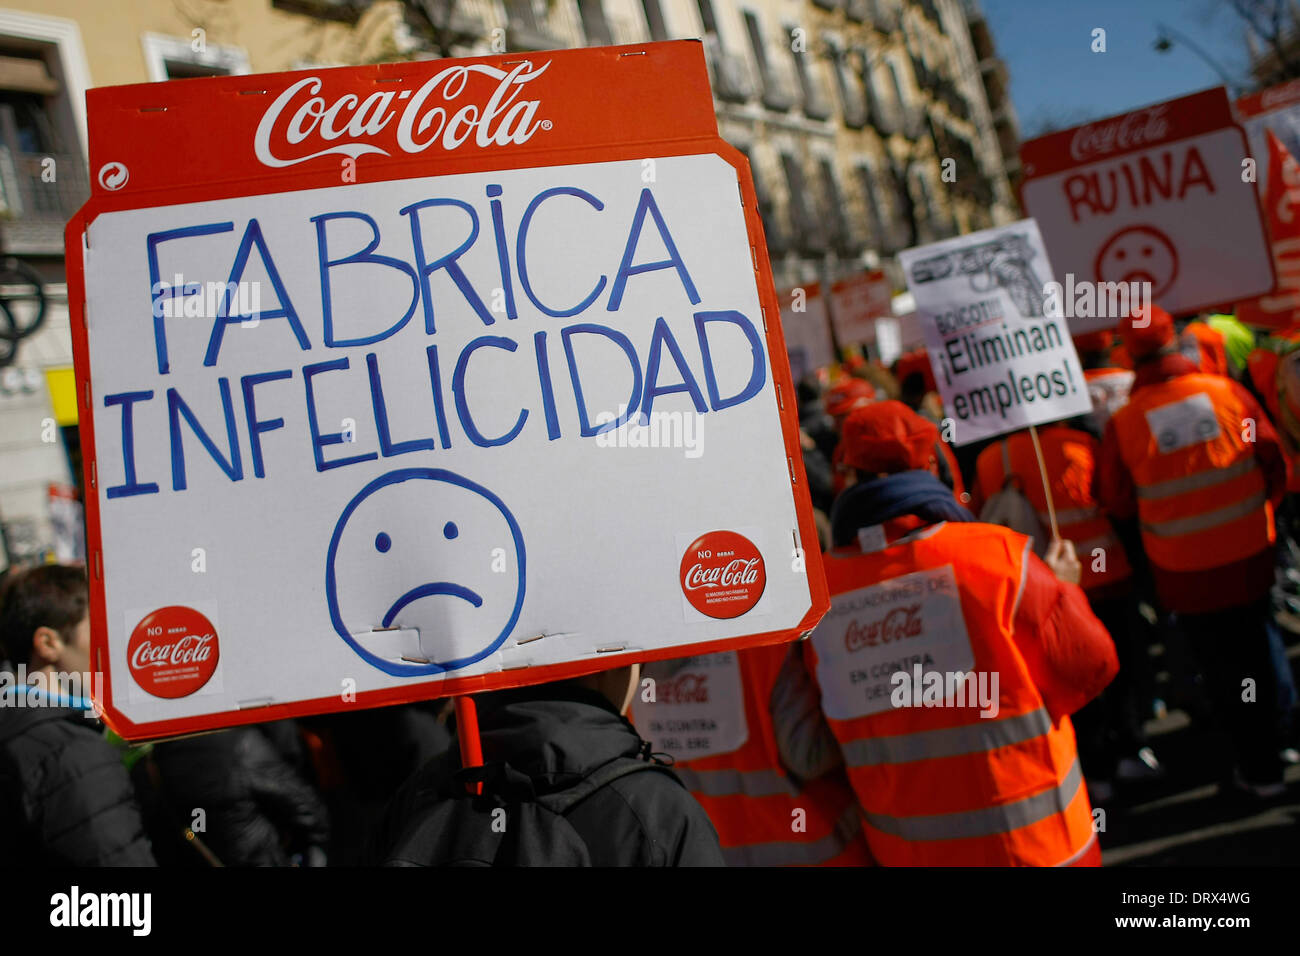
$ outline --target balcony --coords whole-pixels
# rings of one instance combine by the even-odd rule
[[[9,254],[40,255],[63,255],[63,232],[65,224],[89,196],[89,181],[85,161],[80,154],[37,154],[15,153],[0,145],[0,191],[3,201],[0,223],[0,251]],[[48,159],[54,160],[55,182],[43,182],[42,175]]]
[[[454,43],[470,42],[487,35],[487,24],[493,20],[491,5],[484,0],[439,0],[423,5],[427,17],[431,18],[436,29],[445,30],[450,34],[449,40]]]
[[[789,189],[789,206],[796,236],[796,244],[799,251],[809,255],[821,255],[828,248],[821,222],[814,208],[813,198],[810,194],[799,161],[790,154],[783,154],[781,158]]]
[[[872,5],[871,0],[846,0],[845,5],[845,13],[847,18],[852,21],[860,23],[866,23],[870,21],[872,17]]]
[[[725,102],[740,104],[747,102],[755,93],[747,62],[742,57],[726,52],[715,52],[709,57],[713,67],[713,91],[716,98]]]
[[[831,98],[825,84],[816,72],[818,61],[809,54],[794,53],[796,60],[796,70],[802,92],[804,114],[810,119],[823,121],[829,119],[832,114]]]
[[[507,0],[505,7],[507,16],[506,35],[507,44],[511,52],[528,52],[558,49],[566,46],[565,42],[550,31],[544,21],[538,19],[531,0]]]
[[[901,21],[900,11],[896,0],[871,0],[873,10],[871,20],[873,27],[878,31],[887,35],[892,33],[900,27]]]
[[[795,78],[789,69],[769,63],[763,81],[762,103],[770,110],[786,112],[799,104],[800,98]]]

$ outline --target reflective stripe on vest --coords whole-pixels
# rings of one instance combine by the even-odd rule
[[[1187,475],[1143,487],[1137,487],[1137,496],[1142,499],[1157,500],[1175,495],[1204,489],[1239,478],[1257,469],[1257,461],[1252,457],[1243,459],[1227,468]]]
[[[1142,531],[1161,537],[1176,537],[1200,532],[1229,523],[1250,515],[1265,507],[1268,501],[1267,492],[1260,491],[1248,498],[1216,510],[1184,518],[1155,523],[1141,522]]]
[[[772,770],[739,771],[734,769],[700,770],[688,767],[674,767],[675,771],[690,791],[710,797],[721,797],[741,795],[752,797],[764,797],[780,795],[797,796],[799,791],[790,779]]]
[[[1083,779],[1077,758],[1060,785],[1014,802],[975,810],[925,816],[897,817],[866,813],[867,824],[882,832],[909,841],[926,841],[977,838],[1006,833],[1031,825],[1054,815],[1064,813],[1083,785]]]
[[[1045,709],[1039,709],[1028,713],[999,720],[982,721],[974,724],[894,736],[863,738],[846,742],[842,746],[846,764],[851,767],[906,763],[925,759],[949,757],[992,750],[1026,741],[1047,733],[1051,728],[1050,718]]]
[[[851,805],[842,815],[830,833],[820,839],[809,842],[790,840],[721,848],[727,866],[764,866],[817,865],[826,863],[845,851],[861,832],[862,822],[856,807]]]

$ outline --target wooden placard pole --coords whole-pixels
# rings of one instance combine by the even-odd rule
[[[1045,463],[1038,434],[1035,426],[1031,424],[1029,430],[1040,471],[1040,475],[1047,505],[1052,537],[1053,540],[1060,540],[1059,528]]]

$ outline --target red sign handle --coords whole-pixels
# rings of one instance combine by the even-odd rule
[[[472,697],[468,695],[459,695],[454,698],[458,738],[462,768],[483,766],[481,743],[479,734],[476,704]],[[467,784],[468,790],[476,795],[482,793],[482,783]]]

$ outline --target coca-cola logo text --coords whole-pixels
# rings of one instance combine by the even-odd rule
[[[206,616],[193,608],[182,606],[167,606],[147,614],[134,628],[127,645],[127,666],[136,684],[154,697],[174,699],[190,695],[206,685],[217,669],[220,651],[217,629]]]
[[[1078,161],[1101,157],[1113,152],[1161,142],[1169,133],[1169,122],[1166,114],[1167,103],[1147,109],[1136,111],[1116,119],[1080,127],[1075,133],[1071,141],[1070,150],[1072,158]]]
[[[355,158],[365,154],[391,155],[388,149],[372,142],[394,123],[396,147],[407,154],[418,154],[436,145],[444,151],[453,151],[472,138],[478,148],[526,143],[539,129],[550,129],[550,121],[534,118],[540,101],[520,98],[526,84],[546,72],[549,62],[534,70],[531,61],[523,60],[507,72],[483,63],[446,67],[416,89],[381,89],[362,99],[351,91],[329,101],[322,93],[323,79],[311,75],[288,86],[270,105],[258,125],[253,146],[258,160],[269,167],[287,167],[329,154],[342,154]],[[481,75],[497,82],[485,101],[472,101],[466,90],[482,88],[470,80]]]
[[[201,636],[186,635],[169,643],[155,645],[146,640],[137,646],[131,657],[132,668],[153,667],[208,661],[213,647],[214,634],[209,633]]]
[[[687,604],[708,617],[726,619],[738,617],[753,608],[761,598],[766,584],[765,565],[761,554],[752,541],[737,532],[719,530],[703,534],[688,546],[679,563],[680,582]]]
[[[761,559],[755,558],[748,560],[733,560],[721,567],[708,567],[699,563],[693,565],[687,573],[683,586],[688,590],[696,590],[704,588],[730,587],[736,585],[748,585],[756,582],[761,569]]]
[[[659,683],[658,698],[661,702],[674,704],[707,703],[709,699],[708,674],[684,673],[674,678]]]
[[[923,631],[923,620],[920,614],[922,605],[918,603],[905,607],[895,608],[882,618],[862,625],[857,620],[851,621],[845,635],[845,645],[848,652],[856,651],[868,646],[875,646],[899,641],[903,639],[920,636]]]

